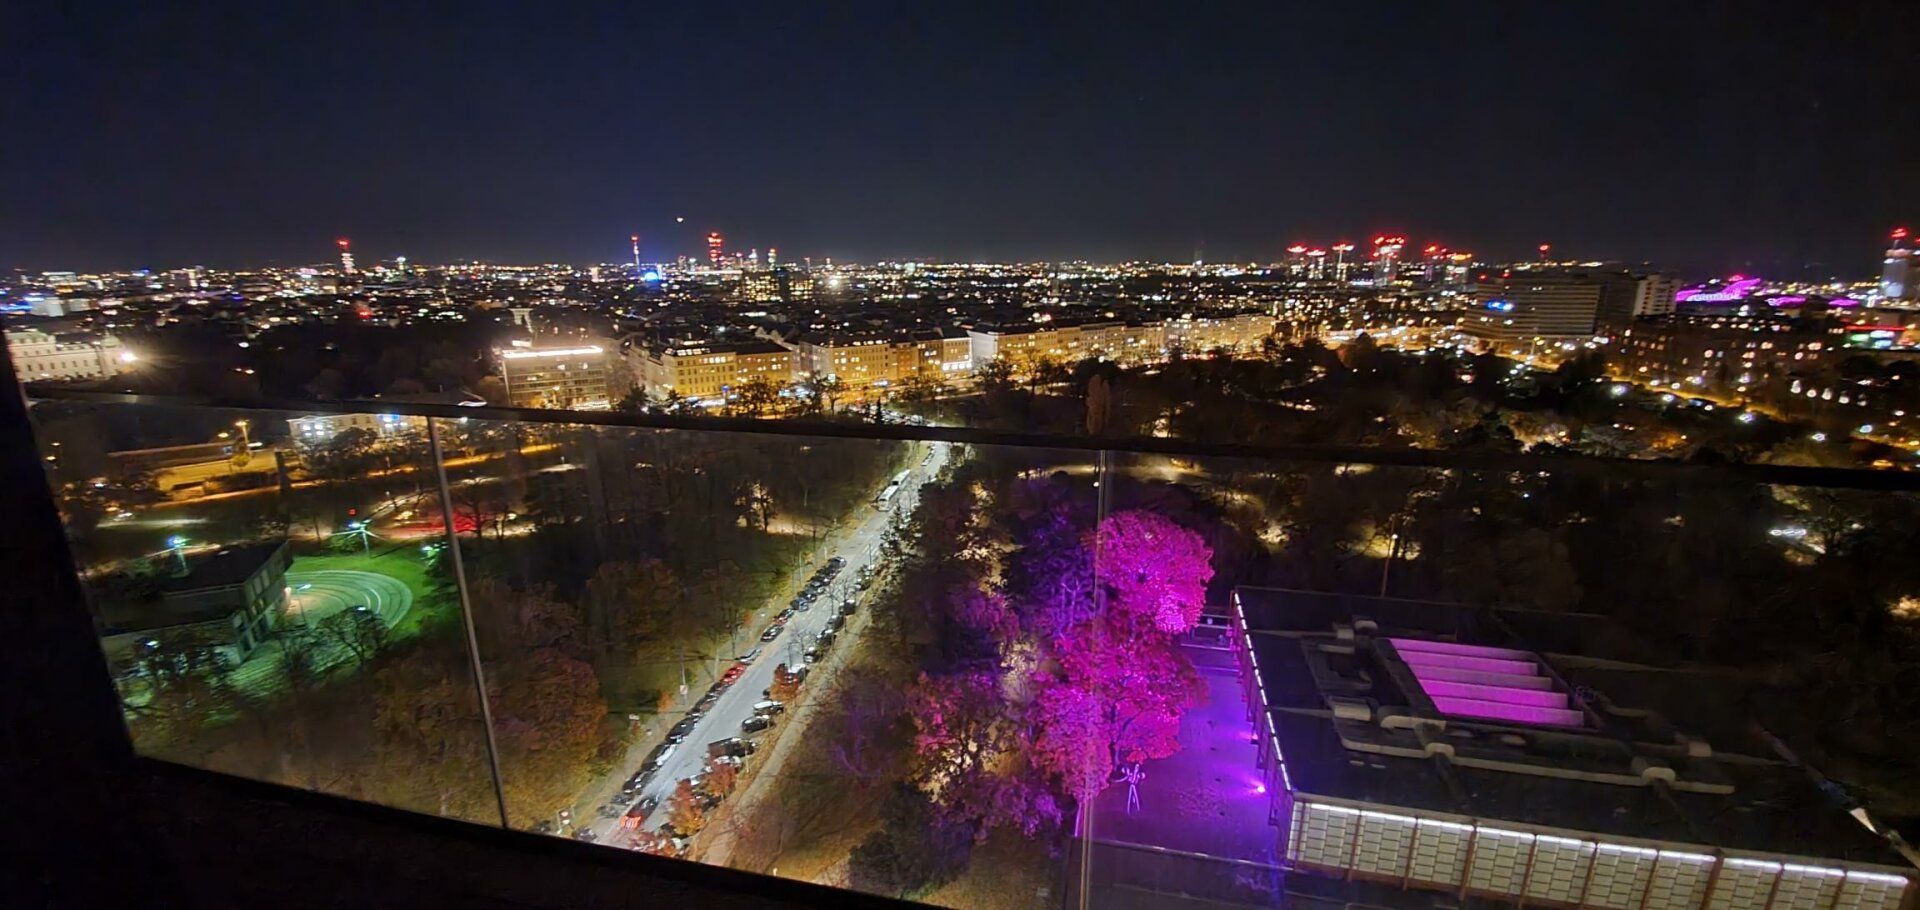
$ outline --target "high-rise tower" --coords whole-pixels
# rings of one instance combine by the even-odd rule
[[[352,274],[356,271],[354,261],[351,251],[349,238],[342,237],[336,241],[340,254],[341,269],[343,274]]]
[[[1297,279],[1304,276],[1306,266],[1305,258],[1308,248],[1302,244],[1294,244],[1285,250],[1288,255],[1287,266],[1289,277]]]
[[[1337,282],[1345,283],[1347,279],[1347,264],[1345,260],[1346,254],[1354,250],[1354,244],[1344,241],[1335,244],[1330,248],[1336,253],[1335,278]]]
[[[1908,228],[1900,227],[1891,231],[1889,247],[1885,252],[1880,287],[1882,297],[1889,300],[1909,300],[1918,297],[1911,274],[1911,259],[1913,251],[1902,246],[1909,233]]]
[[[1374,238],[1373,265],[1374,273],[1373,278],[1376,285],[1390,284],[1397,276],[1398,258],[1407,238],[1399,236],[1379,235]]]
[[[706,240],[709,262],[712,267],[718,268],[723,265],[724,253],[724,238],[718,231],[709,233]]]
[[[640,252],[638,243],[640,238],[638,234],[633,234],[630,238],[632,245],[632,262],[634,270],[637,274],[641,269]]]

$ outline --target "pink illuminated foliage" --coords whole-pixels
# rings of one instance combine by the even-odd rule
[[[1016,532],[1020,550],[1007,593],[987,584],[950,586],[938,606],[951,630],[966,630],[997,643],[988,654],[977,648],[944,648],[945,669],[922,673],[908,692],[917,785],[945,820],[973,825],[976,831],[1008,826],[1032,834],[1060,822],[1064,800],[1085,803],[1113,783],[1117,769],[1177,752],[1181,716],[1202,694],[1199,678],[1173,640],[1197,623],[1212,570],[1210,549],[1198,534],[1152,511],[1113,513],[1089,533],[1068,508],[1052,503],[1029,513],[1030,522]]]
[[[1197,622],[1203,606],[1206,586],[1213,576],[1212,551],[1199,535],[1153,512],[1136,510],[1116,513],[1101,522],[1097,535],[1096,577],[1111,591],[1109,608],[1117,614],[1145,617],[1162,633],[1177,634],[1191,629]]]
[[[1050,642],[1056,669],[1037,680],[1034,714],[1034,765],[1053,777],[1070,797],[1088,800],[1111,782],[1113,771],[1122,764],[1167,757],[1177,751],[1180,718],[1200,696],[1200,681],[1187,660],[1173,646],[1173,637],[1195,626],[1203,605],[1206,582],[1212,577],[1211,552],[1199,535],[1153,512],[1129,511],[1109,515],[1097,528],[1096,576],[1108,591],[1106,609],[1054,635]]]

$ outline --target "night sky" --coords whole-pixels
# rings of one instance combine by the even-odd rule
[[[607,3],[314,4],[292,13],[274,3],[18,3],[1,12],[0,268],[105,268],[319,262],[348,234],[363,264],[403,253],[415,261],[620,261],[637,231],[648,259],[697,253],[706,230],[722,230],[734,248],[779,246],[782,257],[1059,259],[1274,260],[1289,242],[1361,241],[1383,230],[1496,256],[1519,256],[1546,240],[1568,255],[1654,261],[1685,269],[1871,275],[1887,228],[1920,216],[1920,14],[1898,4],[1587,4],[1222,6],[1171,2],[1152,7],[802,3],[756,5]]]

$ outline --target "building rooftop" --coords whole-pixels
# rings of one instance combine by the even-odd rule
[[[265,543],[248,544],[225,547],[212,554],[189,560],[187,573],[169,579],[159,587],[163,595],[176,594],[240,584],[255,574],[287,546],[284,540]]]
[[[1898,853],[1855,821],[1808,769],[1784,759],[1743,707],[1752,700],[1742,683],[1715,673],[1674,668],[1604,616],[1241,587],[1236,593],[1271,723],[1293,792],[1620,837],[1902,866]]]

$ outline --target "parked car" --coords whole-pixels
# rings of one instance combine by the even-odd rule
[[[667,743],[656,749],[650,758],[644,770],[645,777],[649,778],[660,769],[675,751],[674,744]]]
[[[772,624],[764,631],[760,637],[760,641],[765,642],[770,642],[778,637],[783,627],[781,624]]]
[[[592,842],[597,839],[597,835],[592,828],[583,826],[577,829],[573,835],[574,839],[584,842]]]
[[[857,607],[857,599],[849,597],[843,600],[839,608],[839,615],[846,616],[853,614]]]
[[[738,663],[728,669],[719,680],[720,685],[730,685],[737,681],[747,668],[746,663]]]
[[[756,646],[748,652],[740,656],[737,660],[744,665],[750,664],[762,653],[762,647]]]
[[[753,707],[754,714],[776,715],[784,712],[786,706],[782,702],[769,699],[756,703]]]
[[[752,742],[737,737],[719,740],[709,744],[708,753],[710,758],[733,757],[741,757],[752,753],[754,749]]]
[[[770,728],[773,724],[772,718],[765,715],[756,715],[743,720],[741,727],[743,733],[755,733]]]

